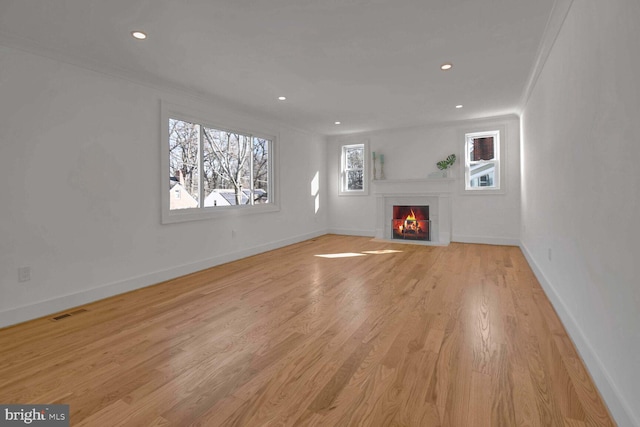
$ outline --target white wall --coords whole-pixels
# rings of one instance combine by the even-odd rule
[[[371,191],[368,196],[338,196],[341,145],[369,140],[370,150],[385,155],[385,175],[387,179],[425,179],[431,173],[437,171],[436,162],[455,152],[458,158],[453,170],[455,181],[452,196],[452,241],[518,245],[520,232],[520,160],[519,121],[516,116],[469,121],[451,124],[382,131],[329,138],[327,171],[328,187],[330,194],[330,229],[338,233],[371,236],[375,234],[376,220],[375,216],[376,206],[375,194]],[[502,125],[506,131],[505,139],[507,175],[504,179],[504,194],[488,195],[464,194],[463,163],[464,132],[492,129]]]
[[[242,114],[222,104],[203,100],[169,89],[162,90],[11,48],[0,46],[0,245],[0,327],[163,280],[324,233],[327,226],[325,175],[326,143],[324,137],[299,131]],[[245,127],[278,136],[281,210],[274,213],[165,225],[161,225],[160,193],[168,184],[160,180],[160,99],[206,112],[216,123],[244,123]],[[320,179],[320,208],[316,214],[310,182],[318,171]],[[31,282],[18,283],[17,268],[31,266]],[[236,238],[231,236],[231,228],[237,230]]]
[[[523,188],[522,201],[523,249],[569,332],[619,426],[640,426],[640,174],[638,167],[640,152],[638,121],[640,114],[640,57],[637,50],[640,37],[640,3],[636,0],[580,0],[573,3],[559,35],[529,99],[522,116]]]

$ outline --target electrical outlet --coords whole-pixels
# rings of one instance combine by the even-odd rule
[[[551,261],[552,261],[552,249],[550,248],[548,248],[548,260]]]
[[[18,268],[18,281],[21,282],[26,282],[30,281],[31,277],[31,271],[29,266],[25,266],[27,267],[22,267]]]

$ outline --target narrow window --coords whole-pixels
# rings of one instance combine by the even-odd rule
[[[199,165],[200,125],[181,120],[169,119],[169,162],[170,184],[171,193],[170,202],[170,210],[198,208],[200,178]]]
[[[342,145],[341,166],[341,194],[364,194],[366,190],[365,168],[366,162],[366,152],[364,144]]]
[[[465,189],[473,191],[489,189],[494,190],[500,189],[500,131],[470,133],[465,135]]]

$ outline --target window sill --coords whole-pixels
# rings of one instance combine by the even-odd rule
[[[350,192],[340,191],[338,194],[338,196],[345,196],[349,197],[356,196],[354,197],[364,196],[368,196],[370,192],[366,191],[358,191]]]
[[[463,189],[461,194],[464,195],[474,196],[501,195],[505,195],[507,190],[503,189],[476,189],[478,190]]]
[[[249,215],[270,213],[280,211],[279,205],[273,204],[266,204],[251,207],[223,206],[204,208],[167,211],[162,211],[162,224],[166,224],[222,218],[244,216]]]

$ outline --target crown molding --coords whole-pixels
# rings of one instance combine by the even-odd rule
[[[34,40],[14,36],[0,30],[0,46],[13,49],[99,74],[107,78],[132,83],[161,93],[179,96],[186,96],[205,104],[224,105],[234,114],[250,117],[255,120],[278,126],[285,129],[313,136],[326,138],[327,135],[286,122],[274,116],[267,111],[244,106],[236,101],[210,93],[196,90],[186,85],[156,76],[151,73],[138,72],[76,55],[72,55],[60,49],[51,49]]]
[[[548,58],[554,46],[560,32],[569,13],[574,0],[556,0],[546,25],[544,33],[538,49],[535,62],[524,90],[521,100],[518,114],[521,116],[537,83],[538,79],[544,68]]]

